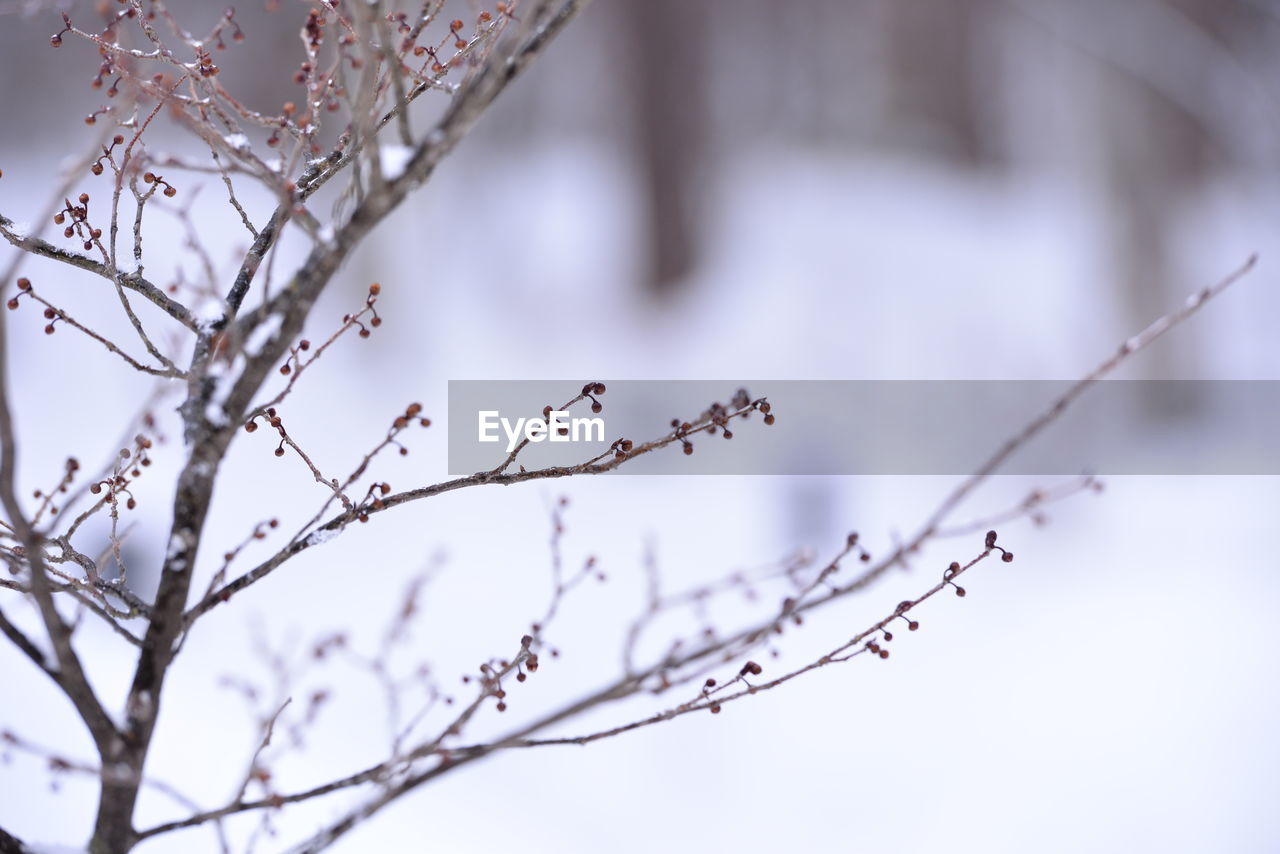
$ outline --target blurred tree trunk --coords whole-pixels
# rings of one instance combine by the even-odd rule
[[[629,50],[636,161],[644,195],[645,249],[641,254],[646,263],[645,286],[657,297],[667,296],[692,272],[698,257],[698,202],[704,185],[707,119],[706,23],[712,13],[711,4],[686,0],[631,0],[618,4],[631,43]]]
[[[977,37],[990,12],[988,0],[892,0],[882,7],[888,51],[886,72],[893,142],[906,143],[906,147],[945,156],[963,165],[982,165],[996,158],[996,152],[979,125],[980,112],[976,107],[975,76]]]
[[[1108,90],[1099,125],[1105,134],[1104,179],[1111,189],[1114,214],[1112,265],[1122,286],[1121,303],[1125,308],[1124,327],[1137,328],[1171,309],[1179,297],[1193,286],[1179,275],[1182,261],[1175,243],[1185,205],[1203,182],[1214,145],[1214,129],[1204,125],[1202,117],[1188,112],[1163,93],[1161,82],[1117,71]],[[1155,347],[1145,362],[1150,378],[1188,377],[1191,363],[1202,361],[1195,354],[1196,329],[1188,329],[1178,346]],[[1179,0],[1174,6],[1209,37],[1229,6],[1217,0]],[[1160,44],[1133,43],[1130,49],[1159,51]],[[1175,413],[1155,411],[1163,404],[1154,397],[1149,400],[1154,415]],[[1197,79],[1207,88],[1209,69]],[[1191,101],[1201,101],[1208,91],[1193,95]]]

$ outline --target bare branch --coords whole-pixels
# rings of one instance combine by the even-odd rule
[[[96,274],[141,295],[191,330],[196,330],[196,323],[187,308],[171,298],[155,285],[137,273],[123,274],[117,277],[109,266],[83,255],[61,249],[38,237],[20,235],[14,228],[14,222],[0,215],[0,234],[14,247],[37,256],[53,259]]]

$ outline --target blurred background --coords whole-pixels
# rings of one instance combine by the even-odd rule
[[[1120,372],[1128,378],[1280,379],[1280,293],[1274,267],[1280,191],[1280,5],[1266,0],[596,0],[404,208],[386,222],[332,284],[307,333],[326,336],[379,280],[387,322],[369,341],[344,341],[299,389],[285,423],[322,468],[347,471],[410,399],[442,419],[448,379],[565,379],[567,398],[587,379],[717,379],[767,395],[769,379],[1070,379],[1084,374],[1128,336],[1260,252],[1257,271]],[[999,527],[1018,562],[974,570],[965,600],[933,600],[887,662],[858,660],[737,704],[589,746],[512,752],[447,776],[380,816],[335,851],[707,851],[1274,851],[1280,846],[1277,664],[1276,478],[1128,477],[1052,508],[1045,526],[1022,520]],[[507,655],[548,597],[551,506],[566,494],[566,561],[597,555],[609,581],[578,590],[551,636],[562,656],[515,692],[507,718],[478,721],[477,737],[583,693],[617,674],[623,633],[642,604],[648,559],[672,591],[810,549],[825,559],[856,529],[876,555],[913,533],[954,482],[945,478],[614,477],[461,492],[403,508],[312,552],[197,629],[172,680],[151,770],[211,807],[233,794],[270,701],[332,691],[305,744],[272,766],[279,792],[348,772],[386,755],[385,714],[364,669],[311,669],[282,690],[279,663],[335,629],[372,651],[415,572],[431,570],[404,667],[426,660],[443,689],[466,696],[457,679],[489,656]],[[0,1],[0,214],[34,221],[63,158],[89,150],[96,52],[72,41],[52,52],[58,4]],[[24,489],[55,482],[66,454],[105,459],[149,386],[68,330],[48,337],[27,310],[8,316]],[[267,517],[307,519],[325,496],[296,459],[275,460],[261,431],[233,444],[210,524],[207,580],[221,551]],[[76,844],[91,827],[94,787],[18,752],[0,770],[0,825],[29,839]],[[935,570],[982,551],[973,537],[934,544],[910,569],[819,615],[781,643],[765,674],[834,646],[935,582]],[[236,8],[248,38],[228,51],[223,84],[263,111],[292,97],[302,3]],[[68,706],[6,647],[0,725],[87,759],[91,748]],[[180,450],[172,399],[155,407],[170,438],[143,482],[128,557],[136,584],[155,584]],[[224,282],[247,242],[217,183],[183,175],[180,190]],[[112,294],[76,272],[33,260],[23,271],[70,312],[125,330]],[[445,477],[443,431],[424,431],[406,457],[370,471],[399,489]],[[154,277],[198,277],[179,219],[154,212],[147,261]],[[1216,415],[1208,405],[1147,412],[1153,444],[1212,442]],[[87,622],[80,638],[108,698],[125,690],[132,662],[105,630]],[[278,818],[257,850],[281,850],[341,806],[324,802]],[[958,516],[973,518],[1016,504],[1039,480],[997,477]],[[606,708],[564,735],[633,719],[684,697]],[[152,153],[201,149],[172,124],[155,128]],[[167,4],[200,33],[222,9],[177,0]],[[761,608],[738,595],[709,618],[731,628]],[[139,850],[215,850],[211,835],[192,832]],[[275,258],[278,281],[305,253],[296,235]],[[142,825],[181,813],[158,797],[143,804]],[[227,675],[259,685],[257,707],[223,685]],[[271,199],[237,187],[259,222]]]

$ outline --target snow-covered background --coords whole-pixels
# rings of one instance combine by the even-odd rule
[[[598,2],[336,279],[307,332],[319,339],[379,280],[386,323],[368,340],[346,339],[319,363],[284,413],[291,434],[324,467],[346,472],[410,400],[442,420],[448,379],[565,379],[569,394],[585,379],[716,379],[852,379],[1069,379],[1084,373],[1147,320],[1261,252],[1259,270],[1125,370],[1124,377],[1280,379],[1280,282],[1275,272],[1280,150],[1280,19],[1266,2],[821,2]],[[1261,478],[1110,477],[1104,491],[1052,507],[1048,526],[1000,525],[1017,562],[977,567],[964,600],[941,596],[920,610],[921,631],[894,640],[892,658],[823,669],[776,692],[584,747],[510,751],[441,778],[349,836],[335,851],[567,852],[736,851],[1273,851],[1280,843],[1280,760],[1276,540],[1280,479]],[[423,660],[455,696],[482,659],[509,655],[548,594],[550,510],[566,494],[567,564],[595,554],[609,581],[575,590],[551,636],[562,655],[511,692],[509,720],[486,711],[476,737],[600,685],[618,672],[622,633],[642,604],[644,555],[652,550],[670,589],[774,561],[804,546],[827,556],[855,529],[875,554],[913,532],[953,482],[944,478],[644,478],[624,476],[455,492],[388,513],[309,553],[197,627],[171,677],[150,771],[209,808],[230,797],[257,740],[256,721],[224,675],[275,688],[260,643],[302,658],[313,640],[337,629],[372,651],[414,573],[435,566],[404,666]],[[24,490],[51,485],[68,453],[93,462],[111,453],[133,403],[151,387],[67,329],[48,337],[28,307],[8,316]],[[0,15],[0,213],[34,219],[61,157],[84,150],[95,57],[85,46],[45,47],[57,15]],[[360,768],[384,756],[388,734],[376,682],[336,664],[305,676],[293,692],[296,709],[318,685],[334,692],[302,750],[275,765],[272,785],[285,792]],[[204,575],[263,518],[307,518],[325,492],[262,431],[235,441],[211,515]],[[94,786],[15,751],[0,769],[0,826],[31,840],[75,845],[92,827]],[[838,643],[935,582],[935,569],[981,550],[976,538],[934,544],[913,566],[781,639],[781,663]],[[92,746],[69,706],[18,654],[0,649],[0,727],[88,760]],[[171,416],[154,470],[140,481],[128,558],[141,579],[163,558],[171,480],[181,452]],[[89,276],[33,261],[24,272],[76,317],[115,318],[114,296]],[[413,434],[408,458],[381,461],[371,474],[401,489],[445,477],[444,432]],[[132,671],[128,650],[90,620],[78,638],[104,697],[120,698]],[[245,239],[210,181],[198,216],[224,267]],[[339,808],[341,798],[283,814],[258,850],[279,851]],[[1005,508],[1041,482],[997,478],[961,516]],[[226,85],[268,67],[274,30],[252,30]],[[176,221],[154,213],[153,270],[171,269],[183,249]],[[641,715],[651,700],[600,712],[561,731],[571,735]],[[214,851],[212,835],[197,831],[160,839],[140,851]],[[1214,413],[1202,411],[1163,428],[1213,440]],[[159,795],[142,802],[139,827],[182,814]],[[688,217],[685,247],[655,224]],[[30,609],[4,595],[6,612],[32,626]],[[298,240],[275,262],[282,277],[304,245]],[[749,603],[731,602],[716,616],[731,623]],[[176,148],[190,143],[166,130],[156,138]],[[259,218],[268,202],[245,191]],[[264,105],[283,99],[262,83]]]

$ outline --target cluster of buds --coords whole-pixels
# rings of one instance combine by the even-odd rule
[[[257,418],[262,417],[266,419],[270,427],[276,429],[280,437],[280,443],[273,453],[278,457],[284,456],[286,442],[289,438],[275,407],[269,407],[264,414],[254,416],[243,425],[246,432],[254,432],[258,429]]]
[[[93,243],[102,237],[102,229],[94,228],[88,223],[88,219],[90,197],[88,193],[82,193],[77,197],[78,204],[74,204],[68,199],[64,199],[65,205],[63,209],[55,214],[53,218],[54,223],[58,225],[65,225],[63,235],[67,238],[77,237],[83,241],[83,247],[86,251],[92,249]],[[66,224],[69,217],[70,223]]]
[[[458,50],[466,49],[468,42],[462,35],[462,31],[465,26],[464,20],[459,19],[455,19],[450,22],[450,31],[451,35],[454,39],[454,47]]]
[[[413,48],[413,52],[416,57],[420,57],[425,54],[428,58],[431,71],[436,74],[443,74],[447,69],[447,65],[441,62],[438,56],[437,49],[431,46],[418,45]]]
[[[764,420],[767,425],[775,424],[775,418],[771,411],[771,406],[765,398],[753,399],[746,389],[739,389],[732,398],[728,406],[717,402],[712,403],[699,417],[694,423],[673,418],[671,424],[674,439],[678,439],[682,444],[684,453],[688,455],[693,453],[693,445],[688,436],[692,433],[703,430],[712,435],[720,433],[727,439],[732,439],[734,434],[729,428],[729,422],[734,418],[748,418],[753,411],[764,412]]]
[[[505,712],[508,707],[506,702],[507,694],[501,683],[501,677],[515,668],[517,681],[522,683],[527,681],[528,675],[537,671],[539,667],[539,656],[533,651],[534,635],[526,634],[521,637],[521,648],[513,662],[503,659],[492,663],[486,662],[479,665],[480,675],[478,679],[482,692],[482,696],[492,696],[497,701],[495,707],[498,712]],[[469,684],[473,677],[465,673],[461,678],[462,684]],[[552,656],[556,654],[553,649]]]
[[[141,469],[152,465],[146,450],[152,448],[152,441],[144,435],[137,435],[135,439],[135,450],[131,452],[128,448],[121,449],[118,455],[120,463],[112,476],[92,484],[89,488],[90,493],[97,495],[106,490],[106,499],[114,507],[118,502],[120,494],[127,496],[125,505],[128,510],[136,509],[137,503],[128,487],[132,480],[141,476]]]
[[[67,493],[70,485],[74,480],[77,472],[80,468],[80,464],[76,458],[70,456],[65,462],[63,475],[57,486],[47,493],[39,489],[33,490],[33,499],[42,500],[40,514],[47,508],[51,516],[56,515],[60,510],[54,502],[55,495]]]
[[[707,413],[707,417],[711,420],[711,425],[707,431],[710,435],[715,435],[717,431],[721,431],[724,439],[733,439],[733,434],[728,425],[731,416],[728,408],[717,402],[712,404]]]
[[[206,78],[215,76],[219,74],[220,70],[213,62],[211,54],[202,46],[197,46],[196,51],[196,70],[201,76]]]
[[[24,277],[17,280],[18,294],[7,301],[6,305],[9,310],[16,310],[19,306],[21,297],[26,296],[39,302],[46,306],[43,310],[43,317],[49,321],[44,328],[45,333],[51,335],[56,331],[55,323],[59,320],[66,320],[67,316],[59,309],[50,304],[42,298],[37,296],[29,279]]]
[[[966,589],[958,585],[953,581],[954,576],[960,572],[961,568],[959,562],[952,561],[944,571],[943,576],[944,585],[949,585],[954,588],[957,597],[964,597],[966,594]]]
[[[244,41],[245,35],[239,24],[234,20],[235,10],[233,7],[229,7],[225,10],[223,19],[219,24],[214,34],[215,46],[218,50],[225,50],[226,46],[223,36],[223,32],[227,26],[232,27],[232,32],[231,36],[233,41],[240,42]]]
[[[64,12],[62,16],[64,27],[50,38],[50,42],[52,47],[56,48],[61,46],[63,42],[63,34],[74,31],[69,16]]]
[[[420,403],[415,402],[408,405],[403,413],[395,418],[388,432],[387,441],[397,447],[401,456],[408,456],[409,450],[394,439],[396,435],[416,422],[423,428],[431,427],[430,419],[422,415],[423,408]]]
[[[598,401],[594,395],[604,395],[606,391],[606,385],[600,382],[589,382],[583,386],[581,393],[582,397],[590,399],[592,402],[590,407],[592,412],[597,414],[601,412],[603,408],[602,404]]]
[[[149,171],[143,175],[143,182],[146,184],[164,188],[162,192],[164,196],[171,198],[175,196],[177,192],[176,188],[171,185],[161,177]]]
[[[7,301],[6,305],[9,310],[15,310],[20,306],[19,298],[25,294],[32,294],[32,287],[29,279],[22,277],[17,280],[18,294]]]
[[[396,431],[402,430],[409,426],[416,419],[420,426],[425,428],[431,426],[430,419],[422,416],[423,407],[420,403],[414,402],[407,406],[404,414],[397,417],[393,423],[393,430]]]
[[[354,33],[349,32],[338,38],[338,48],[339,54],[350,66],[354,70],[358,70],[363,67],[364,61],[357,51],[352,50],[358,40]]]
[[[412,27],[408,22],[408,14],[402,11],[401,12],[387,13],[386,20],[390,23],[396,24],[396,29],[399,34],[406,34],[412,32]]]
[[[533,637],[527,634],[521,637],[521,652],[516,662],[517,670],[516,678],[518,682],[526,682],[527,674],[537,672],[539,665],[538,655],[532,651]]]
[[[674,431],[675,437],[681,441],[683,448],[683,453],[690,456],[693,452],[693,446],[692,442],[688,440],[687,435],[693,429],[692,425],[677,418],[671,420],[671,425]]]
[[[847,536],[846,545],[846,554],[857,552],[859,560],[864,563],[869,562],[873,556],[867,550],[859,545],[859,534],[856,532],[852,532]]]
[[[470,40],[463,33],[467,24],[461,19],[450,20],[448,33],[434,45],[421,45],[416,43],[416,39],[424,26],[430,22],[430,18],[423,18],[416,27],[410,24],[408,15],[404,13],[387,14],[387,20],[396,24],[397,32],[404,37],[401,42],[400,51],[402,55],[411,54],[419,59],[425,55],[428,59],[418,74],[426,73],[428,67],[433,74],[442,75],[450,68],[458,64],[464,52],[472,45],[472,41],[482,35],[485,27],[493,22],[495,16],[486,10],[477,14],[477,30]],[[451,44],[455,52],[452,58],[441,60],[440,51]],[[404,73],[412,73],[408,67],[403,66]]]
[[[102,62],[97,74],[91,82],[91,87],[95,89],[101,89],[106,78],[111,76],[115,71],[112,56],[109,52],[102,51]],[[118,93],[118,87],[121,77],[117,75],[105,94],[110,98],[114,98]]]
[[[391,492],[391,485],[385,481],[371,484],[356,512],[358,521],[362,523],[367,523],[369,519],[369,512],[382,510],[385,506],[382,498]]]
[[[279,370],[280,374],[288,376],[294,372],[296,364],[298,369],[301,369],[301,354],[307,352],[311,349],[311,342],[307,339],[301,339],[296,347],[290,347],[290,360],[281,366]]]
[[[768,425],[773,425],[776,419],[771,412],[771,407],[766,398],[752,399],[746,388],[739,388],[727,408],[717,403],[713,404],[702,416],[712,420],[714,425],[724,429],[728,419],[737,416],[748,418],[751,410],[757,410],[764,414],[764,422]],[[732,438],[726,429],[726,438]],[[714,433],[714,429],[707,431]]]
[[[890,654],[889,650],[882,648],[876,641],[872,640],[866,643],[864,648],[873,655],[881,659],[888,659]]]
[[[985,539],[985,547],[988,551],[995,549],[1001,551],[1001,560],[1007,563],[1012,562],[1014,558],[1013,553],[996,544],[997,536],[997,532],[993,530],[987,532]]]
[[[382,286],[378,283],[373,283],[369,286],[365,309],[354,315],[348,314],[343,316],[343,323],[359,326],[359,337],[368,338],[371,334],[370,329],[365,327],[359,318],[367,311],[373,315],[369,321],[369,327],[378,328],[382,323],[382,319],[378,314],[375,306]]]
[[[907,623],[909,631],[917,631],[920,625],[918,621],[911,619],[906,616],[906,612],[913,608],[915,603],[909,600],[905,600],[896,605],[894,617],[904,620]]]
[[[121,449],[120,454],[121,460],[130,460],[132,455],[133,464],[130,473],[133,478],[138,478],[141,474],[140,468],[150,467],[151,461],[147,452],[154,445],[149,438],[140,434],[135,437],[136,452],[131,455],[128,449]]]
[[[758,663],[750,659],[742,665],[735,678],[724,686],[717,687],[719,682],[713,678],[707,678],[701,686],[702,699],[709,701],[708,710],[713,714],[719,714],[722,708],[721,704],[712,700],[712,695],[736,682],[740,681],[747,685],[748,693],[755,693],[756,687],[747,680],[747,676],[758,676],[762,674],[764,668]],[[693,704],[686,704],[680,708],[690,708]]]
[[[312,8],[309,13],[302,30],[304,36],[307,42],[307,47],[313,51],[318,50],[323,42],[326,19],[319,10]]]
[[[702,694],[705,699],[710,700],[712,691],[717,687],[717,680],[713,678],[707,678],[703,684],[702,689]],[[712,714],[719,714],[721,710],[721,704],[712,701],[708,707]],[[664,682],[666,682],[666,678],[664,674]]]
[[[502,712],[507,711],[507,705],[505,701],[507,695],[505,689],[502,688],[500,674],[488,663],[482,663],[479,667],[481,674],[479,681],[485,695],[494,697],[497,701],[495,707],[497,711]],[[463,675],[462,681],[466,683],[470,681],[470,676]],[[500,666],[506,668],[506,662],[499,662]]]
[[[124,136],[118,134],[113,137],[111,145],[102,147],[102,154],[93,163],[90,167],[90,170],[95,176],[103,174],[105,169],[104,162],[110,163],[114,163],[113,152],[116,146],[123,144],[125,140]]]

